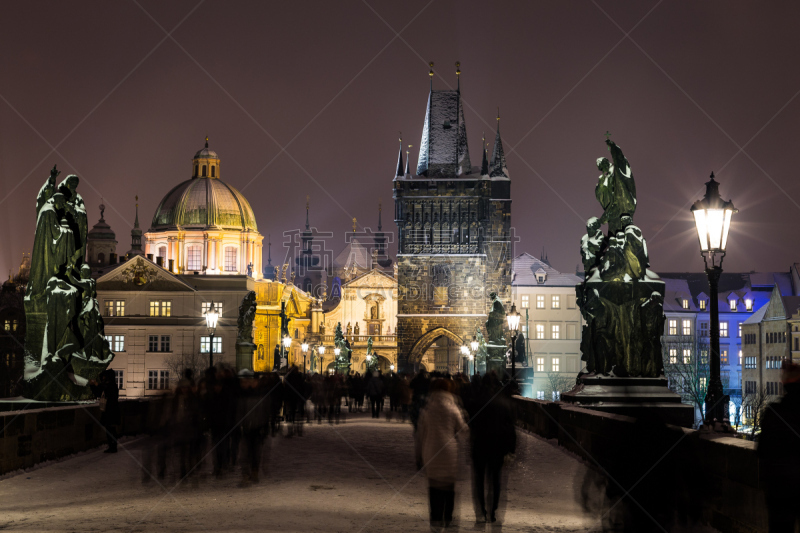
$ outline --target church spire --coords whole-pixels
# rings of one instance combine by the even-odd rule
[[[135,218],[134,225],[131,231],[131,249],[126,253],[130,257],[137,255],[144,255],[141,245],[142,245],[142,236],[143,232],[140,228],[138,218],[138,195],[134,198],[136,199],[135,212]]]
[[[406,156],[405,175],[406,177],[410,177],[410,156],[409,158],[410,149],[413,145],[408,145],[408,149],[406,151]]]
[[[308,230],[310,229],[309,220],[309,200],[310,198],[307,194],[306,211],[306,218],[305,229]]]
[[[400,132],[399,142],[400,144],[398,158],[396,173],[396,177],[400,177],[404,176],[404,172],[402,142],[402,135]]]
[[[382,207],[382,202],[379,198],[379,206],[378,225],[378,231],[380,232],[382,229],[381,217]]]
[[[481,176],[488,176],[489,174],[488,166],[487,149],[485,134],[485,131],[482,138],[482,147],[483,155],[481,169]]]
[[[499,129],[500,119],[499,109],[498,107],[497,122],[497,129],[494,148],[491,159],[489,163],[490,171],[489,175],[494,178],[499,177],[509,178],[501,137]]]

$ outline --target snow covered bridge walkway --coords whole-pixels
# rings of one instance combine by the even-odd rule
[[[344,424],[305,426],[304,436],[268,438],[267,471],[260,483],[243,487],[238,469],[219,479],[210,476],[210,460],[206,461],[197,482],[185,481],[176,486],[177,477],[170,468],[164,480],[142,484],[140,462],[143,450],[148,447],[149,438],[124,439],[119,454],[104,454],[99,449],[24,473],[8,476],[0,482],[0,531],[172,531],[315,531],[350,532],[429,531],[426,479],[415,468],[411,424],[372,419],[365,415],[351,415]],[[575,494],[583,480],[587,467],[553,444],[520,431],[515,464],[506,468],[508,478],[497,525],[475,524],[467,462],[457,489],[456,513],[461,531],[586,532],[600,527],[598,521],[581,509]]]

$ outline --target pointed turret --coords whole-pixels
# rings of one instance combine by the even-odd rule
[[[493,178],[509,178],[509,176],[500,133],[499,128],[500,120],[499,111],[498,109],[497,124],[497,129],[494,147],[491,160],[489,163],[490,170],[489,175]]]
[[[402,143],[402,136],[399,140],[400,144],[398,158],[396,172],[396,177],[402,177],[405,175],[404,171]]]
[[[276,276],[276,267],[271,264],[271,233],[268,238],[269,239],[268,244],[268,264],[264,268],[263,274],[265,279],[268,279],[274,281]]]
[[[310,198],[307,194],[306,213],[306,218],[305,229],[308,230],[310,229],[309,220],[309,202]]]
[[[487,155],[485,134],[484,132],[482,139],[482,149],[483,153],[481,169],[481,176],[489,176],[489,165]]]
[[[410,159],[409,152],[410,152],[407,148],[406,153],[406,161],[405,172],[405,176],[410,178],[411,177],[410,168]],[[413,145],[408,145],[409,149]]]
[[[127,253],[129,258],[135,255],[144,255],[141,245],[143,232],[140,228],[138,218],[138,195],[136,196],[135,219],[133,228],[131,231],[131,249]]]

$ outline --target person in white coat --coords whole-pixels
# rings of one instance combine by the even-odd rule
[[[426,406],[421,412],[415,437],[415,449],[418,469],[424,467],[429,484],[430,522],[432,527],[448,527],[452,524],[455,498],[455,482],[459,472],[458,449],[458,437],[465,438],[468,433],[464,412],[459,406],[455,397],[450,391],[451,383],[445,379],[438,379],[431,384],[430,393]]]

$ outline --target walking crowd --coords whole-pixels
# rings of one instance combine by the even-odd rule
[[[217,478],[240,470],[242,487],[257,483],[266,472],[271,437],[302,437],[304,424],[321,423],[337,424],[346,420],[348,413],[370,412],[372,417],[413,423],[417,468],[424,468],[428,481],[431,526],[435,528],[452,526],[455,497],[455,482],[465,468],[459,458],[459,439],[470,444],[474,501],[477,521],[495,521],[501,494],[501,472],[506,456],[515,452],[516,438],[511,396],[515,389],[514,383],[502,384],[494,373],[483,376],[428,374],[424,369],[414,376],[394,373],[350,374],[305,374],[293,365],[284,376],[276,372],[257,375],[246,369],[237,373],[228,365],[221,364],[207,369],[197,380],[191,370],[186,370],[172,393],[164,398],[162,408],[149,411],[157,418],[149,421],[148,427],[157,428],[142,453],[142,483],[172,475],[195,486],[209,473]],[[106,399],[103,404],[110,451],[116,451],[115,425],[118,421],[118,391],[110,374],[95,386],[95,394]],[[485,486],[488,479],[488,501]]]

